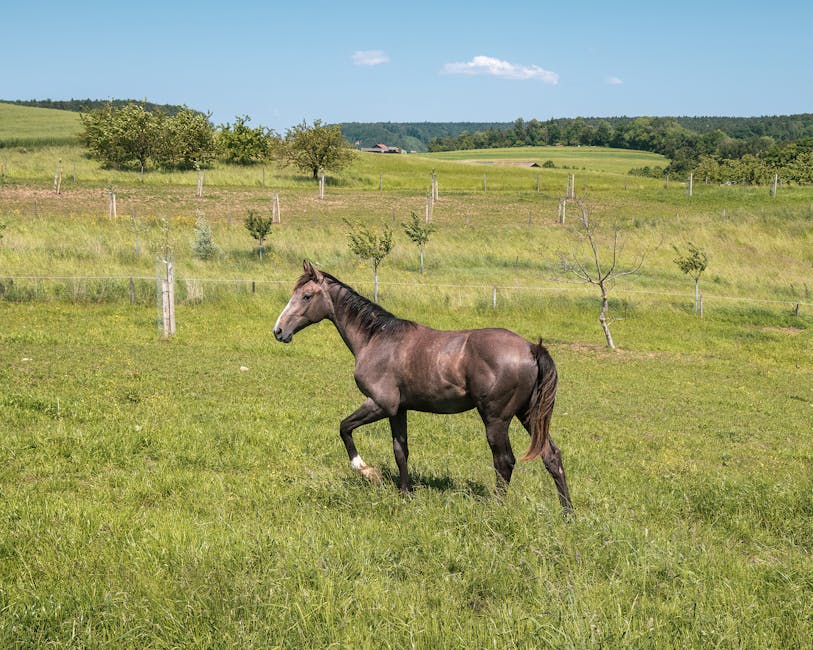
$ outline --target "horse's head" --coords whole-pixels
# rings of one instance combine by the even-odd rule
[[[273,329],[273,334],[278,341],[289,343],[295,333],[312,324],[319,322],[332,313],[333,306],[325,286],[323,274],[314,268],[311,263],[306,260],[303,265],[304,272],[297,282],[289,302],[280,314]]]

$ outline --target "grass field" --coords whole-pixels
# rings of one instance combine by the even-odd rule
[[[358,647],[362,648],[733,647],[807,648],[813,635],[813,311],[810,298],[813,251],[813,189],[789,187],[772,200],[765,189],[698,186],[690,200],[679,184],[625,178],[630,152],[546,149],[535,160],[555,159],[556,170],[466,164],[443,156],[363,157],[331,182],[323,201],[310,182],[285,169],[248,170],[220,166],[208,172],[204,198],[194,197],[195,175],[149,173],[144,176],[99,170],[74,147],[5,150],[8,174],[0,182],[0,391],[0,647]],[[547,342],[559,368],[560,382],[552,433],[562,449],[576,512],[563,521],[553,485],[541,462],[519,465],[506,498],[494,500],[492,459],[477,416],[410,415],[410,466],[417,493],[400,497],[388,426],[376,423],[355,433],[362,456],[385,472],[384,486],[372,487],[351,472],[337,424],[362,401],[352,379],[352,357],[327,322],[301,332],[289,347],[275,342],[270,331],[306,256],[367,293],[372,273],[347,255],[344,218],[377,226],[423,212],[432,168],[441,184],[424,277],[417,274],[417,251],[402,236],[382,267],[382,303],[394,313],[442,328],[502,326]],[[616,354],[603,348],[595,294],[562,280],[558,253],[574,249],[574,234],[555,217],[569,172],[599,221],[624,225],[624,262],[646,251],[641,272],[614,288]],[[156,254],[168,241],[178,268],[178,335],[167,343],[160,338],[155,300]],[[692,284],[675,267],[673,246],[691,239],[709,251],[703,319],[692,314]],[[280,193],[283,223],[275,227],[262,265],[241,222],[248,209],[269,211],[274,192]],[[189,253],[194,219],[201,212],[210,219],[222,256],[208,263]],[[63,194],[51,193],[54,160],[63,160]],[[107,189],[117,190],[119,218],[107,217]],[[517,425],[511,431],[514,451],[524,451],[528,438]]]
[[[27,107],[0,102],[0,156],[4,153],[2,148],[13,147],[24,147],[76,143],[81,129],[79,113],[51,109]]]

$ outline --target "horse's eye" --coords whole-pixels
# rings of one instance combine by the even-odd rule
[[[303,294],[303,300],[306,302],[310,301],[311,297],[312,299],[312,294]]]

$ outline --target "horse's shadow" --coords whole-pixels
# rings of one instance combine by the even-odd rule
[[[493,490],[478,482],[469,480],[460,482],[447,475],[440,476],[433,474],[411,471],[410,478],[413,489],[427,489],[442,492],[453,492],[476,498],[487,498],[493,495]],[[385,466],[381,468],[382,482],[387,485],[391,484],[397,488],[401,482],[398,472],[389,467]]]

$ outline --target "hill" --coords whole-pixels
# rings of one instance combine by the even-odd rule
[[[408,122],[342,123],[342,131],[348,140],[366,147],[381,142],[410,151],[446,150],[460,148],[471,148],[469,141],[474,141],[478,148],[493,146],[511,146],[510,138],[519,139],[523,145],[546,144],[592,144],[618,146],[610,137],[598,142],[595,135],[623,133],[639,127],[642,120],[658,125],[677,125],[691,134],[699,136],[721,132],[732,139],[745,140],[766,137],[780,143],[813,136],[813,113],[791,115],[748,117],[703,116],[651,117],[630,117],[626,116],[600,117],[556,118],[544,121],[534,119],[487,123],[461,122],[444,123],[434,122],[412,123]],[[554,142],[535,142],[505,134],[516,130],[535,128],[547,130]],[[581,142],[586,132],[595,141]],[[638,142],[634,148],[642,148]]]
[[[130,104],[134,103],[143,105],[147,111],[152,112],[160,111],[168,115],[173,116],[185,106],[170,104],[156,104],[145,100],[123,99],[93,100],[89,99],[53,100],[49,99],[43,100],[0,100],[1,102],[28,107],[53,109],[74,112],[85,112],[111,105],[117,108],[121,108]]]
[[[342,132],[347,140],[362,147],[370,147],[379,143],[383,143],[400,148],[407,151],[426,152],[430,141],[436,138],[456,137],[465,132],[473,132],[489,130],[510,128],[511,124],[495,122],[378,122],[372,123],[349,122],[341,124]]]
[[[0,148],[9,147],[37,147],[57,145],[78,144],[78,137],[81,127],[80,116],[76,113],[56,109],[21,106],[10,103],[0,102]]]

